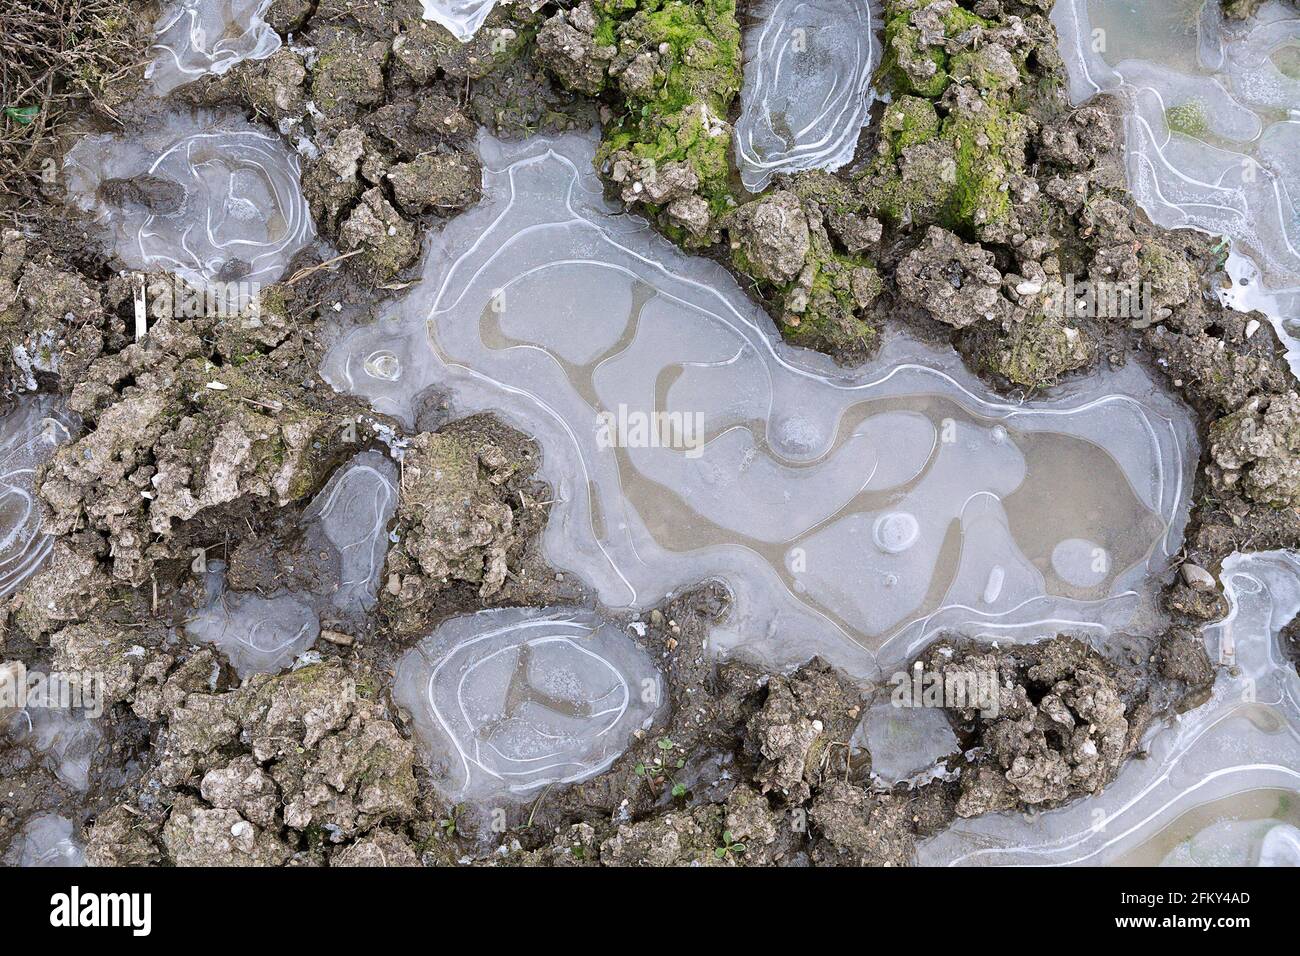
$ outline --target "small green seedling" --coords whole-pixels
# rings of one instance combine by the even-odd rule
[[[453,806],[447,818],[438,821],[438,824],[442,829],[446,837],[454,837],[457,831],[457,820],[458,816],[461,811],[461,804]]]
[[[738,855],[743,853],[747,850],[745,844],[735,841],[731,831],[725,830],[723,834],[724,845],[715,848],[715,857],[719,859],[724,859],[731,855]]]

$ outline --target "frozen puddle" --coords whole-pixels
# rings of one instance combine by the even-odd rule
[[[56,400],[47,396],[20,399],[14,408],[0,419],[0,599],[6,598],[40,568],[52,549],[52,538],[42,531],[42,514],[34,489],[35,470],[51,457],[56,447],[70,436]]]
[[[663,698],[660,675],[637,644],[617,626],[582,610],[511,609],[481,612],[448,620],[401,659],[394,687],[394,699],[413,716],[420,739],[430,748],[435,774],[443,773],[439,786],[451,800],[522,796],[548,784],[579,782],[603,771],[623,752],[633,731],[649,728]]]
[[[339,468],[303,514],[308,553],[319,558],[318,575],[326,584],[320,593],[288,591],[265,595],[226,590],[224,562],[209,562],[206,580],[208,604],[185,626],[190,638],[220,646],[241,677],[254,673],[273,673],[286,667],[314,644],[320,634],[322,619],[356,623],[374,606],[380,577],[389,542],[388,526],[397,508],[397,469],[392,461],[377,451],[366,451]]]
[[[363,614],[374,606],[389,543],[388,528],[398,505],[397,470],[392,461],[376,450],[357,455],[346,467],[338,469],[305,513],[305,520],[319,529],[340,559],[339,587],[331,594],[331,602],[337,610],[354,617]]]
[[[1101,92],[1117,92],[1127,99],[1126,138],[1128,177],[1134,196],[1156,224],[1169,228],[1190,227],[1232,238],[1234,257],[1250,259],[1230,264],[1235,286],[1224,295],[1232,307],[1266,310],[1286,345],[1292,370],[1300,375],[1300,185],[1300,22],[1293,7],[1269,1],[1245,24],[1224,21],[1218,3],[1190,4],[1176,0],[1059,0],[1052,13],[1069,73],[1071,99],[1078,104]]]
[[[6,866],[35,867],[79,867],[84,865],[83,847],[75,840],[73,823],[64,817],[53,814],[44,814],[32,817],[15,837],[3,860]]]
[[[124,134],[85,135],[68,154],[65,165],[68,193],[79,208],[94,215],[109,237],[116,254],[129,269],[172,271],[202,289],[222,283],[266,284],[277,280],[292,257],[312,240],[315,230],[300,187],[298,159],[278,139],[234,115],[203,112],[165,114],[147,129]]]
[[[1278,815],[1258,808],[1260,791],[1274,791],[1288,799],[1264,801],[1269,806],[1290,806],[1288,824],[1298,824],[1293,805],[1300,800],[1300,677],[1281,652],[1277,634],[1300,610],[1300,559],[1286,551],[1232,556],[1224,562],[1221,578],[1232,608],[1228,617],[1205,630],[1208,651],[1223,664],[1210,701],[1149,735],[1147,759],[1130,761],[1113,784],[1099,796],[1027,818],[1014,814],[997,814],[962,822],[920,847],[922,864],[1097,864],[1119,862],[1129,854],[1164,857],[1208,827],[1232,818],[1262,819]],[[1221,848],[1230,841],[1240,855],[1261,849],[1251,842],[1264,836],[1248,827],[1220,828],[1205,839]],[[1273,859],[1294,851],[1285,830],[1268,842]],[[1188,816],[1188,811],[1208,806],[1216,810]]]
[[[744,186],[753,193],[764,191],[775,174],[817,168],[834,171],[852,160],[860,130],[866,123],[874,97],[869,87],[881,53],[876,8],[867,0],[764,0],[752,13],[755,22],[746,29],[741,112],[735,128],[736,159]]]
[[[27,746],[43,756],[44,765],[68,787],[83,793],[89,788],[91,763],[102,739],[102,734],[97,719],[84,710],[34,702],[26,708],[7,719],[8,733],[17,744]]]
[[[544,450],[542,474],[557,494],[543,542],[552,564],[581,576],[607,607],[648,609],[676,588],[713,577],[724,579],[736,598],[732,618],[711,638],[715,647],[736,646],[774,666],[800,663],[816,652],[858,675],[873,675],[875,654],[889,642],[893,662],[938,630],[971,626],[1009,636],[1019,628],[1115,626],[1131,620],[1146,582],[1180,538],[1190,467],[1197,457],[1189,422],[1136,366],[1093,376],[1052,404],[1012,405],[997,402],[963,370],[955,354],[896,339],[873,368],[847,372],[820,355],[788,347],[720,265],[680,253],[635,217],[613,215],[591,170],[592,140],[574,135],[507,145],[482,137],[486,199],[432,239],[423,282],[388,318],[347,335],[327,356],[321,372],[336,388],[366,397],[375,408],[411,424],[418,397],[433,386],[450,391],[457,414],[494,410],[537,439]]]
[[[923,783],[944,773],[940,765],[944,759],[962,749],[943,709],[931,707],[899,708],[887,697],[871,705],[854,733],[849,745],[856,750],[865,749],[871,755],[871,775],[878,784],[888,787],[905,782]]]
[[[146,70],[146,78],[151,79],[159,95],[164,95],[207,74],[222,75],[241,61],[266,59],[281,47],[281,38],[263,19],[272,0],[180,0],[168,4],[155,26],[155,41],[150,51],[155,57]]]
[[[1300,804],[1295,794],[1274,790],[1255,790],[1187,811],[1154,837],[1121,859],[1120,865],[1146,866],[1153,865],[1185,867],[1223,866],[1300,866],[1300,831],[1294,823],[1300,819]]]
[[[482,25],[496,4],[496,0],[421,0],[424,19],[433,21],[444,27],[459,41],[468,43]]]

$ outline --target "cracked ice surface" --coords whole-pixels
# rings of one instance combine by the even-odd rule
[[[272,0],[180,0],[167,5],[155,27],[155,43],[149,48],[155,57],[146,70],[146,78],[152,80],[159,95],[164,95],[205,75],[222,75],[242,61],[266,59],[281,47],[281,38],[263,19]]]
[[[4,858],[5,865],[27,867],[79,867],[84,865],[83,849],[73,834],[74,827],[70,820],[55,814],[43,814],[31,818],[17,834]]]
[[[1259,808],[1261,794],[1271,795],[1266,804],[1277,805],[1277,793],[1289,794],[1292,805],[1300,798],[1300,677],[1281,651],[1278,633],[1300,610],[1300,556],[1281,551],[1230,556],[1224,563],[1221,577],[1231,609],[1225,620],[1207,627],[1204,633],[1210,657],[1223,664],[1209,702],[1150,732],[1145,743],[1148,759],[1130,761],[1102,795],[1027,818],[1018,814],[994,814],[961,822],[919,847],[921,864],[1101,864],[1119,861],[1157,841],[1177,844],[1162,856],[1172,863],[1197,862],[1190,850],[1199,840],[1221,857],[1300,861],[1295,848],[1295,818],[1275,834],[1277,826],[1206,829],[1229,817],[1267,820],[1271,811]],[[1208,822],[1189,824],[1188,810],[1218,806]]]
[[[7,597],[40,568],[52,549],[53,539],[42,531],[42,514],[33,485],[36,469],[47,461],[55,449],[69,434],[57,400],[48,396],[19,399],[15,408],[0,418],[0,599]]]
[[[852,160],[860,130],[866,123],[874,97],[869,86],[881,52],[877,29],[878,8],[866,0],[766,0],[752,13],[756,22],[746,28],[741,112],[735,128],[736,159],[745,188],[753,193],[763,192],[775,174],[817,168],[834,171]]]
[[[276,281],[292,257],[312,240],[315,230],[300,186],[298,158],[277,138],[231,114],[198,111],[166,114],[146,129],[129,133],[84,136],[64,160],[68,192],[79,208],[94,215],[111,240],[114,251],[129,269],[172,271],[202,289],[221,282],[268,283]]]
[[[633,731],[649,728],[663,698],[661,677],[641,648],[617,626],[583,610],[504,609],[451,618],[402,658],[394,685],[394,699],[413,715],[417,732],[432,754],[431,766],[445,773],[439,786],[454,800],[526,794],[548,784],[579,782],[604,771],[623,752]]]
[[[648,609],[674,589],[709,578],[723,578],[735,597],[731,617],[710,638],[715,650],[736,648],[772,666],[796,665],[816,653],[861,676],[874,675],[876,655],[895,663],[941,628],[1016,636],[1128,624],[1143,603],[1148,579],[1180,539],[1196,446],[1189,420],[1136,365],[1090,377],[1050,404],[999,403],[967,373],[954,353],[895,338],[874,366],[847,372],[820,355],[788,347],[720,265],[680,253],[635,217],[613,214],[592,171],[593,140],[579,134],[507,145],[483,135],[485,200],[432,238],[423,282],[388,317],[341,338],[321,366],[325,380],[411,425],[421,393],[435,386],[448,392],[458,415],[491,409],[538,439],[544,451],[541,474],[557,495],[542,543],[550,563],[583,579],[606,607]]]
[[[210,562],[206,581],[207,605],[185,626],[192,639],[220,646],[241,677],[254,673],[273,673],[287,666],[315,643],[320,633],[322,616],[357,622],[376,603],[378,584],[389,544],[388,527],[397,506],[397,469],[393,462],[377,451],[366,451],[339,468],[304,512],[304,527],[312,556],[321,556],[317,570],[325,586],[322,594],[287,590],[268,596],[227,590],[224,562]]]
[[[496,0],[421,0],[423,9],[423,18],[438,23],[449,31],[455,38],[463,43],[470,41],[496,5]]]
[[[1300,68],[1300,21],[1293,8],[1269,1],[1244,25],[1225,21],[1216,2],[1193,6],[1172,0],[1060,0],[1051,13],[1069,75],[1071,100],[1078,104],[1101,92],[1116,92],[1127,101],[1126,140],[1128,179],[1135,198],[1156,224],[1169,228],[1191,227],[1233,239],[1228,271],[1235,282],[1223,295],[1226,304],[1245,310],[1260,309],[1268,314],[1287,348],[1292,372],[1300,375],[1300,166]],[[1173,110],[1179,132],[1171,129],[1168,110]]]

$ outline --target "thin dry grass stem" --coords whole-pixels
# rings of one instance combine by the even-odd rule
[[[147,23],[138,8],[122,0],[6,0],[0,7],[0,136],[0,195],[11,204],[31,198],[34,184],[43,172],[42,160],[49,156],[49,139],[67,120],[91,110],[111,118],[116,113],[101,99],[109,85],[139,67],[146,59],[147,35],[141,33]]]

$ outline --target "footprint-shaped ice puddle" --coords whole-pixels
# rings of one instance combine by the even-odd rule
[[[1180,0],[1059,0],[1052,13],[1069,76],[1071,99],[1078,104],[1101,92],[1116,92],[1127,102],[1126,147],[1129,184],[1137,201],[1156,223],[1167,228],[1191,227],[1233,239],[1229,271],[1235,285],[1223,295],[1228,305],[1267,312],[1287,346],[1292,371],[1300,375],[1300,203],[1300,30],[1294,9],[1270,0],[1246,23],[1225,21],[1218,3],[1189,4]]]
[[[1281,651],[1278,633],[1300,610],[1300,558],[1286,551],[1230,556],[1220,574],[1232,609],[1226,619],[1205,629],[1210,657],[1222,663],[1211,701],[1148,733],[1147,759],[1130,761],[1102,795],[1028,818],[1015,814],[994,814],[959,823],[919,848],[923,864],[1098,864],[1124,862],[1191,863],[1208,856],[1232,856],[1252,862],[1298,860],[1294,831],[1300,820],[1300,677]],[[1225,827],[1216,825],[1231,820],[1255,822],[1256,826]]]
[[[878,6],[868,0],[764,0],[752,12],[753,23],[746,27],[741,110],[735,129],[736,159],[745,188],[754,193],[762,192],[776,174],[816,168],[832,171],[845,165],[853,158],[859,133],[867,121],[874,98],[869,86],[881,53]]]
[[[64,160],[68,194],[80,209],[93,214],[107,235],[118,258],[130,269],[173,271],[197,287],[225,294],[223,304],[236,310],[245,306],[261,285],[277,281],[292,257],[314,239],[314,227],[300,184],[298,158],[276,137],[232,114],[198,111],[169,113],[154,119],[149,127],[120,134],[89,135],[79,140]]]
[[[424,19],[434,21],[448,30],[455,38],[463,43],[473,38],[496,4],[496,0],[421,0]]]
[[[33,867],[79,867],[84,865],[83,848],[74,835],[74,824],[66,818],[55,814],[41,814],[30,819],[16,835],[2,861],[6,866]]]
[[[322,619],[357,623],[375,605],[379,580],[389,544],[388,528],[398,503],[396,465],[378,451],[366,451],[339,468],[304,512],[304,532],[308,546],[305,553],[320,562],[319,575],[325,585],[319,593],[286,590],[270,595],[232,591],[226,588],[226,567],[222,561],[208,562],[206,575],[207,605],[185,625],[190,638],[220,646],[241,677],[254,673],[273,673],[287,666],[314,644],[320,633]]]
[[[42,516],[34,486],[36,470],[50,458],[57,446],[70,437],[68,428],[70,421],[55,398],[47,396],[21,398],[13,409],[0,418],[0,599],[8,597],[39,569],[52,549],[53,539],[42,531]]]
[[[146,78],[151,80],[158,95],[164,95],[205,75],[222,75],[242,61],[267,59],[281,47],[281,40],[276,31],[263,20],[272,0],[178,0],[167,4],[155,25],[155,42],[149,49],[154,58],[146,70]]]
[[[604,771],[624,751],[633,732],[649,728],[663,701],[661,677],[643,650],[620,627],[584,610],[507,609],[481,612],[448,620],[401,659],[394,687],[394,699],[413,716],[418,736],[428,749],[439,788],[452,800],[523,797],[548,784],[579,782]]]
[[[1181,532],[1196,444],[1186,411],[1170,402],[1136,364],[1088,377],[1050,403],[1003,404],[966,373],[956,355],[896,337],[872,366],[847,372],[820,355],[787,346],[720,265],[682,254],[635,217],[614,215],[591,168],[593,139],[570,135],[509,145],[481,137],[486,199],[432,237],[423,282],[385,318],[341,338],[321,366],[326,380],[411,425],[420,395],[433,386],[448,391],[459,413],[493,410],[538,439],[544,451],[541,475],[556,493],[543,543],[550,562],[585,579],[605,607],[648,609],[676,588],[710,578],[723,578],[735,597],[731,617],[710,638],[715,650],[737,646],[772,666],[796,664],[816,652],[854,673],[873,676],[875,655],[889,641],[895,663],[936,630],[973,626],[1003,634],[1128,624]]]

